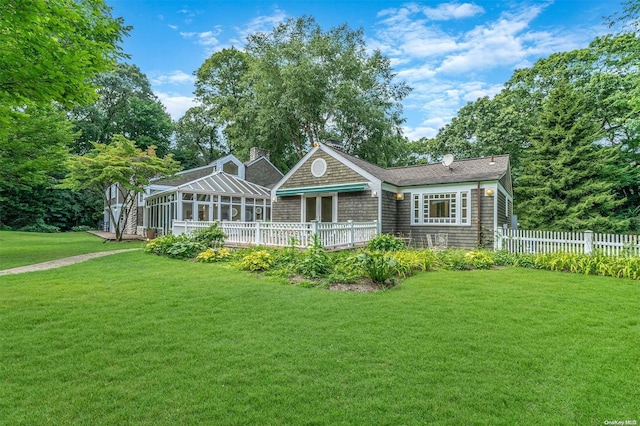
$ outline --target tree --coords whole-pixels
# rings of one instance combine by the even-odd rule
[[[616,194],[615,175],[627,172],[621,167],[619,152],[616,148],[599,144],[602,132],[586,106],[586,99],[567,82],[558,82],[543,103],[539,121],[532,135],[532,145],[523,159],[521,175],[517,181],[517,191],[519,220],[526,229],[565,230],[576,231],[589,229],[599,232],[620,232],[628,229],[628,220],[614,218],[611,213],[623,202]]]
[[[93,98],[94,90],[93,80],[100,73],[111,68],[117,59],[124,56],[119,45],[123,37],[127,35],[130,28],[124,25],[122,18],[111,18],[110,9],[102,0],[13,0],[0,2],[0,120],[4,120],[8,113],[28,103],[47,104],[54,100],[66,107],[87,103]]]
[[[94,149],[84,156],[76,155],[70,158],[68,162],[69,172],[60,187],[75,190],[87,189],[102,194],[105,206],[109,206],[110,201],[107,197],[107,190],[115,185],[122,201],[122,207],[119,211],[118,217],[115,217],[113,209],[109,208],[110,219],[115,225],[116,240],[120,241],[122,237],[121,223],[125,222],[134,206],[137,194],[144,191],[144,186],[148,185],[151,178],[171,175],[179,170],[177,162],[169,155],[163,158],[156,157],[155,146],[151,146],[144,150],[136,147],[135,142],[127,139],[121,135],[115,135],[110,144],[93,143]]]
[[[389,60],[378,51],[368,54],[361,29],[354,32],[345,25],[324,32],[312,18],[304,17],[296,20],[291,19],[275,28],[269,33],[257,33],[249,36],[244,51],[229,49],[218,52],[211,56],[197,72],[196,95],[204,106],[213,110],[232,150],[237,153],[245,152],[252,146],[268,148],[277,167],[287,169],[298,161],[313,144],[329,140],[342,142],[346,151],[382,165],[392,164],[401,148],[402,99],[411,91],[406,84],[395,82]]]
[[[0,224],[18,228],[42,219],[46,211],[46,206],[42,201],[41,195],[55,184],[55,175],[63,173],[68,152],[66,147],[71,144],[75,136],[71,124],[67,119],[64,112],[52,105],[38,105],[30,104],[19,114],[7,117],[7,128],[0,135]]]
[[[84,106],[78,106],[72,111],[71,116],[81,134],[76,143],[73,151],[78,154],[83,154],[92,149],[91,142],[109,143],[115,134],[121,134],[127,138],[136,141],[138,147],[145,149],[151,145],[156,145],[158,155],[163,156],[169,152],[170,138],[173,128],[171,119],[158,99],[153,92],[146,76],[137,66],[120,62],[115,69],[101,74],[96,78],[95,83],[98,87],[98,98],[94,103]]]
[[[215,121],[212,111],[199,106],[189,109],[175,124],[175,148],[173,149],[174,157],[180,161],[184,168],[190,168],[208,164],[218,158],[224,153],[228,152],[228,148],[222,143]]]

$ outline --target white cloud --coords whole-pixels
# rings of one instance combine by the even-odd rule
[[[188,74],[181,70],[175,70],[165,74],[153,75],[149,78],[152,85],[179,84],[191,84],[195,82],[195,78],[192,74]]]
[[[475,16],[484,13],[484,9],[477,5],[470,3],[457,4],[455,3],[444,3],[437,6],[436,8],[426,7],[421,11],[431,20],[442,20],[461,19]]]
[[[197,44],[205,47],[205,53],[210,54],[219,49],[223,47],[223,45],[220,41],[218,37],[222,32],[222,28],[219,26],[217,26],[212,30],[201,32],[180,32],[180,35],[184,38],[193,40]]]
[[[250,20],[247,24],[242,27],[235,27],[239,35],[239,40],[233,40],[243,44],[247,36],[261,32],[270,32],[273,28],[286,20],[287,16],[286,12],[278,8],[275,8],[272,14],[259,16]]]
[[[403,127],[403,132],[404,136],[408,138],[410,141],[414,141],[424,137],[427,138],[432,138],[436,136],[439,128],[429,127],[425,127],[419,126],[414,128],[410,127]]]
[[[169,24],[168,27],[174,30],[177,30],[179,27],[177,25],[173,25]]]
[[[174,121],[180,119],[189,108],[197,105],[194,97],[186,96],[179,94],[154,91],[156,95],[162,103]]]

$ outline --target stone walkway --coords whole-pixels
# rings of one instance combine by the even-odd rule
[[[38,271],[46,270],[74,264],[91,259],[114,254],[138,250],[142,250],[138,248],[132,249],[125,249],[92,253],[74,256],[40,263],[3,270],[0,270],[0,276],[4,275],[15,274]]]

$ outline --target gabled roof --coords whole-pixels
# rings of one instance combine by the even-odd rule
[[[216,166],[215,162],[207,165],[179,172],[174,176],[170,178],[155,180],[150,183],[160,185],[167,186],[178,186],[185,183],[193,181],[202,177],[210,175],[216,171]]]
[[[180,185],[160,193],[154,193],[149,197],[154,197],[163,194],[176,191],[176,190],[193,193],[199,193],[214,194],[232,196],[259,197],[270,197],[270,191],[268,188],[249,182],[233,175],[228,174],[222,171],[219,171],[207,176]]]
[[[398,186],[411,186],[469,182],[495,180],[502,178],[509,170],[509,155],[502,155],[488,157],[456,160],[448,167],[438,163],[424,164],[404,167],[384,168],[337,150],[325,146],[323,148],[330,149],[350,162],[386,183]]]

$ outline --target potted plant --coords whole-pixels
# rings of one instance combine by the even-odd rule
[[[157,232],[156,228],[146,228],[146,237],[148,241],[154,239],[156,236],[156,232]]]

